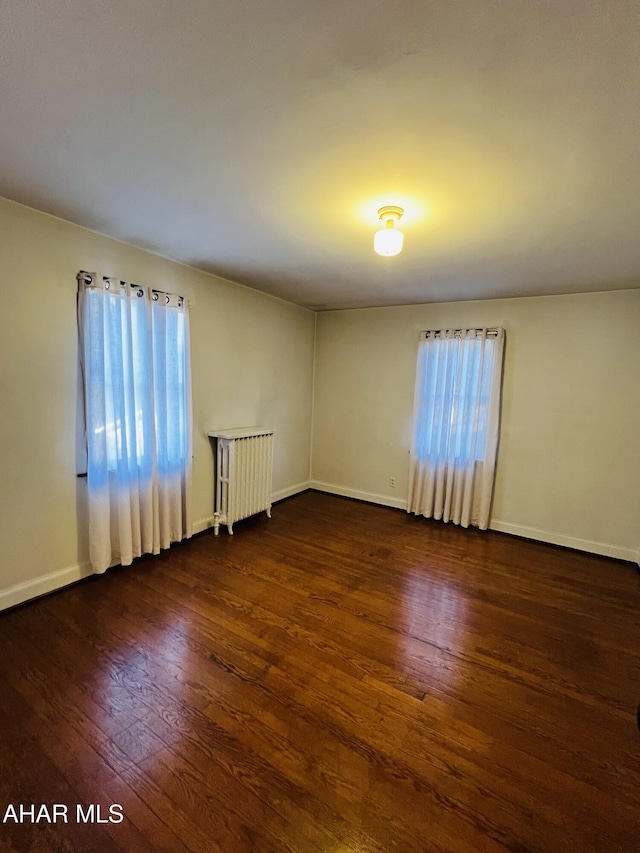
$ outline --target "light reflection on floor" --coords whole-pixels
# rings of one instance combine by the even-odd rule
[[[124,639],[106,660],[106,666],[95,668],[93,690],[101,708],[108,712],[98,724],[109,733],[111,746],[115,749],[121,768],[131,773],[140,762],[147,762],[169,746],[175,749],[192,727],[192,722],[184,713],[183,698],[193,703],[193,692],[198,686],[190,681],[193,657],[190,651],[192,627],[189,617],[174,613],[171,621],[154,625],[154,631],[146,630],[144,646],[133,644]],[[167,676],[173,676],[168,689]]]
[[[467,644],[466,626],[469,602],[466,592],[452,582],[430,576],[424,566],[406,572],[403,581],[402,616],[403,630],[409,637],[399,645],[403,667],[412,680],[422,681],[426,690],[432,682],[439,689],[453,688],[464,675],[467,665],[461,658]]]

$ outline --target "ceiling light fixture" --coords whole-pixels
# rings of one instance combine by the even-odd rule
[[[385,227],[376,232],[374,236],[374,249],[376,253],[387,257],[396,255],[401,252],[403,245],[403,233],[395,228],[395,223],[400,220],[404,212],[401,207],[393,206],[383,206],[378,211],[379,219],[385,223]]]

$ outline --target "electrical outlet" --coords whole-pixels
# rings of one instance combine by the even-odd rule
[[[396,478],[394,477],[390,477],[389,480],[389,486],[395,488],[396,484]]]

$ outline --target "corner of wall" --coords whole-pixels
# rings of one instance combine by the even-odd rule
[[[310,430],[309,451],[309,462],[308,477],[309,483],[312,479],[313,471],[313,465],[314,429],[315,407],[315,391],[316,369],[317,345],[317,332],[318,312],[314,312],[314,325],[313,344],[312,367],[311,396]]]

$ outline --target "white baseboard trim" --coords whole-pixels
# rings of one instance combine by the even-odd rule
[[[353,489],[343,486],[312,480],[309,484],[309,488],[324,492],[386,506],[406,510],[407,506],[407,499],[395,498],[360,490]]]
[[[308,480],[292,486],[276,491],[272,493],[272,502],[275,503],[302,492],[306,491],[312,487]]]
[[[80,580],[93,574],[90,567],[82,567],[77,564],[12,586],[0,591],[0,611],[4,610],[53,591]]]
[[[193,523],[192,530],[192,535],[195,535],[208,529],[213,527],[213,515],[212,515],[200,520]]]
[[[640,566],[640,551],[604,543],[572,537],[524,525],[516,524],[499,520],[492,520],[489,526],[492,530],[595,554],[636,563]],[[309,488],[324,492],[352,498],[393,508],[407,509],[407,499],[393,498],[333,484],[312,480],[309,484]]]
[[[281,489],[272,493],[272,503],[276,503],[289,497],[307,490],[311,487],[309,480],[295,485]],[[193,523],[193,535],[197,534],[213,527],[214,519],[213,514]]]
[[[573,537],[524,525],[516,524],[499,520],[492,520],[489,525],[490,529],[522,537],[604,556],[632,562],[638,562],[640,555],[632,549],[622,547],[600,542]]]

